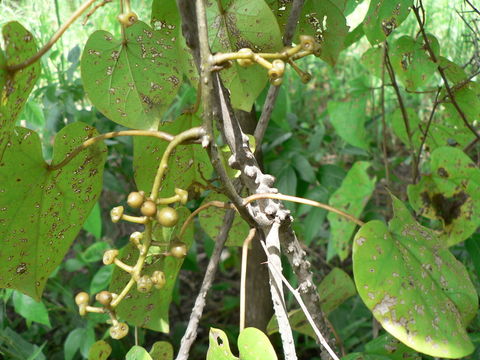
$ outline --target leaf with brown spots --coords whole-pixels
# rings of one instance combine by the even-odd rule
[[[149,353],[153,360],[173,360],[174,355],[174,351],[172,346],[169,342],[163,341],[158,341],[153,344],[151,349]]]
[[[135,285],[130,292],[120,303],[117,308],[117,313],[120,318],[126,321],[131,325],[142,327],[161,332],[169,333],[169,309],[175,284],[184,259],[179,259],[172,256],[154,256],[149,259],[147,256],[147,261],[142,271],[142,275],[150,275],[155,271],[159,270],[164,272],[166,279],[166,284],[160,289],[156,289],[152,287],[151,291],[147,293],[138,292]],[[157,253],[167,251],[169,242],[178,234],[181,226],[189,215],[190,211],[186,207],[181,207],[177,209],[179,217],[178,225],[174,228],[163,228],[160,226],[155,226],[153,233],[153,240],[166,245],[158,249]],[[130,275],[116,266],[115,268],[109,290],[115,293],[119,293],[124,287],[130,279]],[[139,253],[137,247],[129,243],[122,249],[120,259],[125,263],[132,266],[136,263]],[[193,227],[191,223],[181,240],[186,244],[188,249],[193,241]]]
[[[242,48],[249,48],[256,52],[270,52],[282,50],[281,33],[274,15],[264,0],[224,0],[207,2],[207,12],[209,28],[209,41],[213,52],[235,52]],[[231,68],[221,72],[221,76],[226,86],[231,92],[231,100],[234,107],[241,110],[250,111],[254,102],[267,83],[267,71],[259,65],[243,68],[235,62]]]
[[[423,176],[418,184],[409,186],[407,191],[410,203],[416,212],[428,218],[440,220],[443,226],[438,236],[442,242],[441,246],[451,246],[468,238],[480,225],[480,171],[469,157],[459,149],[448,147],[440,147],[433,151],[430,160],[430,174]]]
[[[2,159],[5,147],[9,140],[17,118],[27,100],[30,93],[40,74],[40,64],[37,62],[29,66],[14,73],[7,72],[6,67],[12,65],[19,64],[34,55],[37,51],[37,47],[33,35],[18,22],[8,22],[2,29],[5,46],[5,51],[0,50],[0,160]]]
[[[114,39],[112,35],[105,31],[97,31],[92,34],[85,45],[81,61],[81,72],[85,89],[92,102],[105,116],[119,124],[136,129],[156,129],[161,120],[163,114],[175,97],[181,83],[181,77],[176,58],[178,50],[174,41],[163,32],[154,30],[144,23],[139,21],[125,30],[126,44],[120,39]]]
[[[446,358],[460,358],[471,353],[474,349],[465,328],[477,313],[478,297],[474,287],[463,264],[456,260],[452,253],[440,245],[438,239],[433,231],[418,224],[401,201],[392,196],[394,215],[388,226],[381,221],[373,220],[362,226],[354,238],[353,253],[353,271],[358,292],[364,302],[376,318],[389,333],[413,349],[431,356]]]
[[[109,355],[111,354],[112,350],[111,346],[106,342],[102,340],[95,342],[92,346],[89,351],[88,360],[104,360],[108,359]]]
[[[374,45],[381,43],[406,19],[410,12],[410,8],[413,4],[413,0],[372,0],[365,18],[363,24],[364,31],[370,43]]]
[[[41,144],[38,135],[33,131],[23,128],[16,128],[14,135],[7,144],[4,156],[0,163],[0,237],[2,244],[0,251],[0,287],[14,288],[34,298],[39,299],[49,276],[60,263],[68,249],[96,202],[101,191],[104,161],[106,157],[106,149],[104,143],[97,143],[80,152],[71,162],[57,170],[49,170],[42,156]],[[54,147],[53,163],[59,163],[69,153],[87,139],[97,135],[96,129],[77,121],[65,127],[56,135]]]

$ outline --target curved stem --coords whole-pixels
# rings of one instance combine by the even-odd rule
[[[214,206],[215,207],[227,209],[235,209],[234,205],[232,204],[219,201],[211,201],[207,203],[202,205],[190,214],[183,224],[179,234],[179,237],[181,240],[188,226],[194,218],[197,215],[202,211],[207,208]]]
[[[61,168],[66,165],[77,155],[83,150],[92,145],[96,144],[97,142],[115,137],[126,136],[141,136],[154,137],[162,139],[168,141],[172,141],[174,138],[174,136],[164,132],[158,131],[136,130],[127,130],[123,131],[119,131],[106,133],[89,139],[84,142],[78,147],[68,154],[60,163],[56,164],[50,164],[47,169],[52,171]]]
[[[168,167],[168,160],[175,147],[188,140],[201,138],[206,133],[202,127],[194,127],[183,132],[177,135],[171,140],[164,153],[160,162],[154,182],[150,196],[154,202],[157,200],[160,187],[161,181]]]
[[[241,332],[245,327],[245,315],[246,293],[246,281],[247,269],[248,249],[250,244],[254,238],[256,233],[256,228],[251,228],[247,237],[244,241],[242,248],[242,255],[241,272],[240,295],[240,320],[239,331]]]
[[[259,194],[254,194],[247,197],[243,200],[244,205],[257,200],[266,199],[272,199],[288,201],[312,206],[324,209],[328,211],[333,212],[355,223],[360,226],[362,226],[366,223],[349,214],[326,204],[311,200],[288,195],[281,194],[267,193],[257,193]]]
[[[52,37],[38,52],[28,59],[21,63],[7,66],[7,71],[12,72],[18,71],[31,65],[41,58],[58,40],[63,34],[77,18],[81,16],[84,11],[97,0],[86,0],[71,16],[57,31]]]

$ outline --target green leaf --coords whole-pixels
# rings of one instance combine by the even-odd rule
[[[296,33],[298,35],[311,35],[315,37],[321,46],[320,58],[334,67],[340,53],[345,47],[345,40],[348,34],[348,27],[346,24],[346,19],[343,13],[344,4],[338,7],[339,1],[324,0],[320,1],[316,0],[307,0],[304,5]]]
[[[470,258],[471,258],[478,276],[480,277],[480,234],[473,234],[471,238],[467,239],[465,243],[465,247],[469,254]]]
[[[174,352],[172,345],[168,342],[164,341],[158,341],[153,344],[153,345],[150,351],[150,355],[153,360],[173,360]]]
[[[216,31],[209,31],[209,42],[213,52],[235,52],[242,48],[249,48],[255,51],[268,52],[278,51],[282,49],[281,32],[275,17],[264,0],[224,0],[207,2],[207,9],[208,25]],[[246,111],[250,111],[255,101],[267,82],[267,71],[258,65],[247,68],[243,68],[235,62],[231,68],[220,73],[225,85],[231,91],[231,101],[234,108]]]
[[[415,149],[419,149],[422,142],[423,134],[420,127],[421,121],[416,110],[410,107],[405,110],[406,111],[408,118],[412,142]],[[391,124],[393,131],[407,147],[410,147],[410,144],[404,118],[401,109],[397,109],[389,116],[388,120],[392,123]]]
[[[414,4],[412,0],[379,0],[377,1],[371,1],[369,8],[363,23],[364,31],[370,43],[374,45],[381,43],[406,19],[410,11],[410,7]]]
[[[51,327],[48,312],[43,302],[39,301],[39,303],[29,296],[23,294],[14,290],[12,300],[14,306],[15,312],[23,317],[30,322],[35,322]]]
[[[390,360],[421,360],[420,356],[410,348],[396,339],[391,336],[387,333],[380,336],[372,340],[365,345],[365,351],[367,354],[378,355],[382,355],[386,357]]]
[[[173,41],[177,51],[175,60],[179,66],[181,71],[185,74],[190,81],[191,85],[196,87],[198,85],[199,77],[190,48],[187,46],[181,30],[181,20],[177,5],[175,0],[154,0],[152,4],[151,21],[151,25],[153,29],[158,30]]]
[[[81,61],[81,71],[84,87],[94,105],[107,117],[119,124],[136,129],[156,129],[164,112],[175,97],[181,82],[180,72],[177,67],[176,56],[176,48],[171,45],[171,39],[163,33],[154,30],[144,23],[139,21],[125,30],[125,43],[120,39],[114,39],[112,35],[105,31],[97,31],[92,34],[85,45]]]
[[[199,213],[199,222],[204,231],[214,240],[217,238],[223,223],[223,219],[226,209],[217,208],[212,206]],[[228,234],[228,238],[226,242],[226,246],[242,246],[249,232],[249,225],[243,220],[239,214],[235,214],[234,222]],[[212,201],[216,201],[229,202],[228,198],[224,195],[215,193],[211,193],[203,200],[202,205]]]
[[[98,241],[101,237],[102,227],[101,213],[99,204],[97,202],[92,209],[90,213],[83,226],[83,229],[93,235]]]
[[[114,265],[104,266],[100,267],[93,277],[90,283],[89,293],[95,294],[107,288],[109,285],[112,278],[112,274],[114,269]]]
[[[261,331],[257,329],[252,327],[248,327],[241,331],[238,338],[238,346],[240,355],[240,359],[245,360],[276,360],[278,359],[274,349],[269,340],[267,336]]]
[[[441,246],[451,246],[466,239],[472,235],[480,224],[480,171],[472,160],[460,149],[449,147],[440,147],[432,152],[430,160],[430,173],[423,176],[418,184],[409,186],[407,190],[410,203],[416,212],[428,218],[441,220],[443,226],[442,231],[438,236],[442,242]]]
[[[221,329],[210,328],[209,337],[209,346],[206,358],[208,360],[239,360],[231,352],[227,335]]]
[[[352,353],[345,356],[340,359],[342,360],[391,360],[390,358],[382,355],[367,354],[358,352],[354,353]]]
[[[174,195],[174,188],[189,189],[196,182],[201,184],[205,184],[205,179],[210,178],[212,171],[212,166],[205,150],[198,144],[193,145],[181,145],[176,147],[174,154],[170,157],[167,175],[162,183],[160,190],[160,197],[169,197]],[[167,142],[159,139],[146,137],[135,137],[134,142],[134,161],[133,161],[135,181],[139,190],[143,190],[148,194],[151,190],[154,179],[162,156],[168,145]],[[201,120],[199,117],[190,115],[183,115],[173,122],[163,124],[159,130],[176,135],[189,128],[201,125]]]
[[[0,171],[0,210],[0,237],[3,242],[0,258],[0,287],[14,288],[39,300],[49,275],[58,266],[97,200],[101,190],[103,170],[106,153],[105,145],[101,142],[91,146],[81,152],[66,165],[59,170],[49,170],[42,156],[40,139],[36,133],[24,128],[17,128],[15,135],[10,141],[5,152]],[[84,141],[98,134],[95,129],[77,121],[65,127],[56,135],[54,147],[53,163],[57,164]]]
[[[72,360],[79,349],[80,347],[81,342],[85,335],[85,329],[83,328],[78,328],[76,329],[75,329],[70,332],[65,340],[64,347],[65,360]]]
[[[45,122],[46,122],[44,114],[42,108],[39,104],[34,101],[29,101],[27,102],[26,103],[25,108],[23,112],[24,117],[27,122],[27,123],[35,125],[39,127],[41,127],[45,126]]]
[[[474,348],[465,330],[465,326],[476,314],[478,306],[478,297],[465,268],[448,250],[440,246],[434,232],[418,224],[401,201],[392,196],[393,202],[394,216],[388,227],[381,221],[373,220],[361,227],[354,239],[353,254],[353,268],[357,289],[362,299],[375,317],[389,333],[413,349],[435,357],[459,358],[470,354]]]
[[[143,347],[136,345],[130,349],[126,355],[126,360],[152,360],[152,358],[149,354]]]
[[[382,78],[383,63],[384,49],[381,47],[371,47],[362,55],[361,60],[362,65],[373,75],[379,78]]]
[[[365,123],[367,119],[366,112],[366,97],[360,97],[358,98],[352,98],[342,102],[332,101],[328,102],[328,112],[330,117],[330,121],[335,129],[336,133],[345,141],[349,144],[365,150],[369,150],[369,144],[367,134],[365,127]]]
[[[44,347],[46,343],[39,347],[26,341],[24,338],[24,334],[21,335],[16,332],[7,326],[5,329],[0,329],[0,344],[2,348],[2,351],[8,354],[13,354],[17,355],[12,359],[18,360],[22,360],[26,359],[33,360],[45,360],[46,358],[42,352],[42,348]],[[32,355],[35,355],[35,358],[31,359]]]
[[[83,261],[89,263],[96,262],[102,260],[104,252],[110,248],[109,244],[105,242],[95,242],[87,248],[84,252],[80,253],[80,256]]]
[[[478,83],[474,82],[469,82],[460,88],[452,90],[456,101],[459,107],[465,116],[469,124],[473,126],[480,118],[480,93],[478,90]],[[442,103],[449,117],[457,119],[457,123],[461,124],[461,127],[467,129],[458,112],[450,100],[447,100]]]
[[[33,64],[12,74],[6,71],[6,67],[22,63],[37,52],[36,42],[32,34],[19,23],[14,21],[8,23],[3,26],[2,30],[5,48],[2,52],[0,48],[0,152],[0,161],[2,160],[7,144],[10,140],[15,123],[18,116],[22,110],[25,103],[40,74],[40,66],[39,61]]]
[[[318,286],[317,291],[320,295],[322,312],[327,315],[334,310],[345,301],[356,294],[356,290],[354,282],[346,272],[339,268],[333,268],[327,276],[322,281]]]
[[[361,215],[365,206],[370,198],[375,188],[376,178],[371,178],[368,174],[368,170],[371,166],[371,162],[356,162],[348,172],[341,185],[330,198],[329,205],[336,208],[344,211],[357,218]],[[349,256],[351,239],[354,233],[356,224],[349,220],[330,211],[327,216],[331,229],[331,237],[329,243],[329,255],[327,260],[330,260],[337,253],[342,261]]]
[[[176,280],[184,259],[178,259],[172,256],[159,256],[148,259],[142,271],[142,275],[151,275],[155,270],[164,271],[166,278],[166,285],[160,289],[152,288],[151,292],[145,294],[137,291],[136,286],[131,289],[129,293],[129,297],[124,299],[117,307],[117,313],[120,318],[133,325],[165,333],[169,333],[169,309]],[[170,240],[177,236],[181,226],[189,215],[190,211],[186,207],[181,207],[177,209],[179,217],[178,225],[174,228],[163,228],[156,225],[153,231],[153,240],[166,245],[159,249],[159,253],[167,251]],[[115,267],[109,290],[115,293],[119,293],[130,279],[130,275],[117,267]],[[131,243],[129,243],[122,249],[120,259],[128,265],[134,266],[138,258],[139,253],[138,248]],[[191,223],[181,240],[186,244],[188,249],[193,241],[193,227]]]
[[[423,46],[423,41],[420,39],[416,41],[416,40],[409,36],[402,36],[393,43],[390,48],[390,55],[392,66],[396,74],[407,90],[414,91],[423,86],[425,86],[437,69],[437,65],[433,62],[427,54]]]
[[[90,349],[89,352],[88,356],[88,360],[107,360],[110,355],[112,351],[112,349],[110,345],[106,342],[102,340],[95,342]]]

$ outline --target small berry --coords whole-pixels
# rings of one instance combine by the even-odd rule
[[[117,340],[122,338],[126,336],[128,333],[129,329],[127,324],[120,322],[118,322],[110,328],[110,335],[112,338]]]
[[[83,305],[84,305],[88,304],[89,300],[89,295],[85,292],[81,292],[77,294],[75,298],[75,301],[78,306]]]
[[[305,35],[301,35],[300,38],[300,44],[304,50],[309,51],[313,51],[317,48],[315,39],[313,36]]]
[[[141,277],[140,277],[137,282],[137,290],[142,293],[146,293],[150,291],[153,285],[152,279],[149,276],[145,275]]]
[[[111,219],[111,220],[113,223],[117,223],[122,217],[124,212],[124,208],[123,206],[119,206],[113,208],[110,213]]]
[[[170,247],[170,254],[176,258],[181,259],[183,259],[187,254],[187,248],[186,244],[180,241],[176,241],[172,243]]]
[[[187,203],[188,199],[188,191],[179,188],[175,188],[175,194],[180,196],[180,203],[184,205],[185,204]]]
[[[134,208],[138,208],[142,205],[144,201],[144,197],[143,192],[132,192],[128,195],[127,199],[127,203],[130,207]]]
[[[117,249],[114,249],[105,251],[103,257],[103,262],[105,265],[109,265],[114,263],[115,258],[118,256],[119,252]]]
[[[123,13],[119,15],[118,14],[118,19],[122,25],[128,27],[132,25],[137,21],[138,21],[138,16],[133,12],[129,12],[127,13]]]
[[[113,299],[112,294],[108,291],[102,291],[96,295],[96,300],[101,304],[105,306],[109,306]]]
[[[143,238],[143,233],[137,231],[131,234],[129,239],[134,245],[138,246],[140,245]]]
[[[154,202],[151,200],[147,200],[142,204],[141,209],[141,213],[145,216],[151,217],[155,216],[157,209],[155,202]]]
[[[174,209],[170,207],[165,207],[163,208],[157,212],[157,220],[160,224],[161,225],[165,227],[172,227],[176,225],[178,221],[179,217],[177,211]]]
[[[243,67],[247,67],[253,65],[254,63],[254,61],[250,58],[243,58],[241,59],[237,59],[237,63],[241,66]],[[238,53],[239,54],[245,55],[249,57],[253,57],[253,53],[254,54],[252,50],[248,48],[243,48],[239,50]]]
[[[285,65],[284,61],[277,59],[272,62],[272,67],[268,72],[269,78],[270,76],[271,81],[274,79],[280,78],[283,76],[285,69]]]
[[[160,289],[164,286],[166,282],[166,278],[164,272],[162,271],[157,271],[159,270],[155,271],[154,271],[151,277],[151,279],[155,287],[155,288]]]

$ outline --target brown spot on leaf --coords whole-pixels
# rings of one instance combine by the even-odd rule
[[[446,197],[440,193],[434,194],[431,198],[429,193],[425,191],[421,195],[422,200],[425,205],[434,209],[436,216],[444,220],[445,225],[449,225],[456,219],[461,216],[461,206],[468,200],[468,196],[465,192],[461,191],[455,194],[451,197]]]

